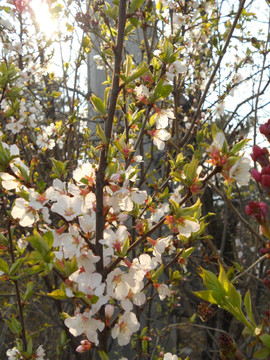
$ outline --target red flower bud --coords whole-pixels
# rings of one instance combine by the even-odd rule
[[[253,154],[251,154],[251,159],[252,157],[253,161],[257,162],[263,167],[268,165],[269,163],[269,153],[267,148],[263,148],[263,149],[256,145],[254,146],[253,147]]]
[[[252,169],[251,172],[251,174],[255,181],[260,182],[261,180],[261,173],[256,169]]]
[[[260,129],[261,134],[265,135],[265,136],[268,140],[269,142],[270,140],[270,119],[267,121],[268,122],[260,126],[259,131]]]
[[[261,184],[263,186],[268,188],[269,186],[270,188],[270,175],[262,175]]]
[[[246,213],[251,216],[255,218],[258,223],[261,224],[265,223],[265,220],[267,215],[268,209],[267,205],[263,202],[250,201],[248,204],[245,208]]]

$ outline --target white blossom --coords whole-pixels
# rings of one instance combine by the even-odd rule
[[[117,323],[112,330],[111,334],[114,339],[117,338],[119,345],[122,346],[126,345],[130,342],[130,338],[133,333],[138,331],[140,327],[140,325],[137,319],[135,314],[131,312],[125,312],[124,314],[120,316]]]
[[[250,177],[250,167],[251,167],[250,163],[250,159],[246,157],[240,157],[231,168],[229,172],[229,177],[236,180],[240,185],[248,185],[248,184]]]

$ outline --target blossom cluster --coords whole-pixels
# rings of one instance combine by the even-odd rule
[[[251,170],[251,174],[253,178],[262,188],[269,196],[270,194],[270,165],[269,152],[266,147],[262,148],[258,145],[254,145],[252,151],[251,157],[256,167]],[[269,232],[268,215],[268,208],[267,204],[263,201],[250,201],[245,209],[247,214],[255,219],[258,223],[264,235],[269,238],[270,234]],[[261,133],[265,136],[268,141],[270,141],[269,135],[270,131],[270,119],[266,123],[261,125],[259,129]]]

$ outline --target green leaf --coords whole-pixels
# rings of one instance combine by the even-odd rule
[[[166,36],[162,49],[162,53],[160,54],[160,58],[166,63],[168,63],[170,59],[172,54],[174,53],[174,49],[173,46],[167,37]]]
[[[155,88],[153,95],[153,100],[155,101],[161,98],[166,98],[172,91],[172,85],[166,84],[167,85],[163,85],[164,81],[161,78]]]
[[[54,251],[49,251],[43,258],[43,260],[47,263],[53,263],[55,256],[55,255]]]
[[[6,274],[10,273],[9,272],[9,268],[8,263],[4,260],[0,258],[0,271],[1,271]]]
[[[194,294],[200,298],[204,300],[214,304],[219,305],[219,303],[216,298],[216,297],[213,296],[213,291],[211,290],[201,290],[203,291],[193,292],[193,294]]]
[[[129,12],[131,14],[132,14],[141,7],[144,2],[144,0],[133,0],[130,5]]]
[[[19,335],[21,332],[23,328],[20,322],[15,318],[14,314],[12,314],[11,319],[11,321],[4,319],[5,323],[6,322],[10,329],[14,334]]]
[[[131,24],[135,27],[138,27],[139,20],[137,18],[133,17],[132,17],[129,19]]]
[[[240,294],[230,282],[229,286],[228,297],[231,304],[239,310],[239,313],[242,313],[241,308],[242,303],[242,299]]]
[[[218,132],[222,132],[223,133],[217,126],[215,122],[212,126],[211,130],[212,134],[212,138],[215,139],[215,137]]]
[[[201,207],[201,202],[199,197],[195,204],[189,207],[187,207],[180,209],[179,214],[180,217],[194,216],[195,213],[198,212]]]
[[[142,349],[143,353],[147,353],[148,345],[148,341],[147,340],[143,340],[142,343]]]
[[[204,269],[200,267],[200,271],[199,274],[203,280],[205,287],[209,290],[214,291],[218,293],[220,293],[220,295],[225,295],[224,292],[224,290],[221,285],[217,277],[210,271]]]
[[[37,232],[38,231],[34,231],[34,235],[31,236],[27,238],[27,241],[30,242],[37,252],[41,254],[41,255],[43,259],[46,255],[50,250],[50,249],[47,243]]]
[[[252,306],[251,302],[250,291],[248,290],[245,296],[244,301],[245,306],[247,314],[248,314],[250,320],[255,327],[256,325],[255,320],[254,320],[252,312]]]
[[[163,83],[164,82],[163,79],[160,79],[155,88],[153,93],[153,97],[154,99],[158,99],[160,95]]]
[[[149,66],[145,63],[142,63],[140,67],[134,70],[133,71],[129,76],[127,76],[125,80],[125,84],[129,84],[131,82],[139,78],[140,77],[149,70]]]
[[[0,243],[7,247],[9,245],[9,241],[8,240],[4,235],[0,233]]]
[[[33,345],[32,338],[29,338],[29,340],[27,346],[27,353],[32,354],[33,350]]]
[[[32,297],[33,293],[33,284],[34,283],[31,282],[27,283],[27,288],[25,292],[25,293],[22,298],[24,300],[22,301],[26,301],[28,300]]]
[[[129,239],[128,237],[124,242],[121,253],[121,257],[122,255],[123,257],[127,254],[127,250],[128,250],[130,244]]]
[[[269,349],[270,349],[270,335],[268,334],[263,334],[259,337],[263,344]]]
[[[94,107],[95,111],[99,113],[104,116],[107,114],[106,106],[105,105],[102,99],[101,99],[94,95],[92,95],[90,99]]]
[[[43,235],[45,236],[43,236],[49,247],[49,249],[51,249],[53,245],[54,239],[52,231],[48,231]]]
[[[102,360],[110,360],[108,356],[104,351],[100,350],[98,350],[99,355],[101,359]]]
[[[51,292],[52,293],[47,293],[47,295],[57,300],[62,300],[67,298],[66,292],[64,290],[60,289],[57,289]]]
[[[64,178],[67,172],[67,169],[68,161],[64,162],[59,161],[61,160],[56,160],[53,158],[51,158],[52,164],[53,162],[53,168],[52,170],[53,174],[49,177],[53,178],[57,178],[61,179],[62,177]]]
[[[195,247],[191,247],[187,249],[184,249],[182,253],[181,252],[181,257],[187,259],[192,253],[196,248]]]
[[[225,291],[227,293],[228,293],[230,286],[231,285],[229,281],[226,273],[224,269],[220,263],[220,271],[218,279],[221,285]]]
[[[9,271],[9,275],[12,276],[14,276],[17,272],[22,264],[24,260],[23,258],[19,258],[21,259],[17,259],[12,265]]]
[[[101,124],[97,124],[97,133],[103,141],[104,144],[108,143],[107,142],[107,140],[104,132],[101,126],[99,125]]]
[[[164,265],[162,263],[161,265],[154,273],[151,277],[152,280],[157,280],[163,273],[164,269]]]
[[[39,253],[41,252],[36,251],[32,251],[29,255],[27,259],[27,262],[31,265],[33,265],[39,263],[43,258],[41,254]]]
[[[130,72],[131,72],[132,66],[133,60],[132,62],[132,58],[129,54],[128,56],[127,54],[126,59],[124,63],[124,69],[125,75],[127,78]]]
[[[148,331],[148,327],[144,327],[140,334],[140,338],[142,338],[146,335]]]
[[[86,50],[90,48],[91,46],[91,41],[90,37],[86,35],[86,36],[83,37],[82,42],[82,46],[84,50]]]
[[[229,154],[232,155],[234,155],[240,151],[250,140],[248,139],[244,139],[234,145]]]
[[[260,359],[267,359],[270,354],[270,350],[268,348],[264,348],[254,353],[254,357]]]
[[[185,165],[183,171],[184,169],[184,174],[185,174],[188,185],[190,186],[193,184],[193,180],[195,179],[197,175],[197,171],[199,163],[199,161],[193,156],[192,160],[190,163]]]

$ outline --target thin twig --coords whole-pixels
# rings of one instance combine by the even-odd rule
[[[240,4],[233,23],[230,30],[226,41],[221,54],[210,78],[206,86],[203,94],[200,100],[197,108],[192,120],[190,127],[185,135],[182,139],[180,143],[179,147],[185,146],[189,140],[190,136],[191,133],[195,125],[203,104],[208,93],[210,87],[219,68],[222,60],[230,43],[231,38],[235,29],[245,3],[245,0],[242,0]]]

